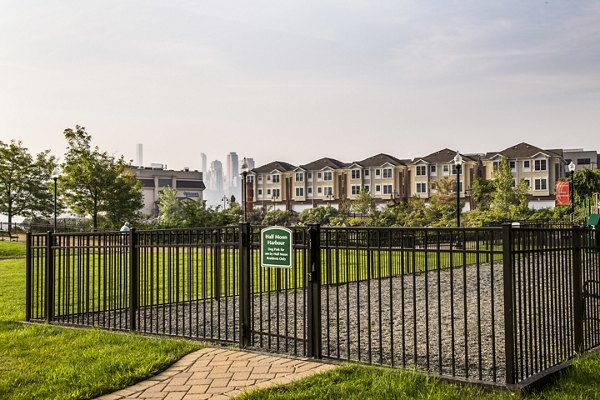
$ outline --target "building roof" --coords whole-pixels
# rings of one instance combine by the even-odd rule
[[[397,158],[384,153],[380,153],[376,155],[371,157],[370,157],[358,162],[352,164],[358,164],[364,167],[379,167],[387,163],[397,166],[405,164],[401,160]]]
[[[544,153],[551,156],[562,157],[562,150],[544,150],[542,149],[524,142],[515,145],[510,147],[499,152],[490,152],[486,154],[485,158],[489,159],[499,155],[502,155],[506,157],[511,159],[518,158],[529,158],[534,156],[540,153]]]
[[[275,170],[282,171],[280,172],[285,172],[293,170],[296,168],[294,165],[284,162],[279,161],[275,161],[253,169],[252,172],[259,173],[269,173]]]
[[[337,169],[344,168],[348,165],[338,160],[330,158],[325,157],[304,165],[302,165],[299,167],[308,170],[321,170],[328,167],[333,169]]]
[[[413,163],[422,160],[428,163],[433,164],[439,163],[452,164],[456,155],[457,151],[446,148],[438,151],[430,154],[424,157],[416,158],[413,161]],[[460,153],[464,161],[477,161],[479,155],[471,155]]]

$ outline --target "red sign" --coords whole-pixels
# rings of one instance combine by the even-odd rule
[[[556,183],[556,197],[555,204],[558,205],[569,205],[570,203],[570,187],[569,183],[570,182],[560,181]]]

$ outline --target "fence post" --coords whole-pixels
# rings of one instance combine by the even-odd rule
[[[251,310],[250,295],[251,291],[250,276],[250,256],[251,252],[250,233],[250,224],[247,222],[241,222],[240,227],[239,249],[240,255],[239,287],[240,299],[239,312],[240,348],[245,348],[251,346]]]
[[[46,235],[46,283],[46,297],[45,306],[46,322],[49,323],[54,319],[54,268],[55,270],[54,263],[55,258],[54,255],[54,242],[55,238],[52,232],[48,231]]]
[[[309,224],[309,253],[308,266],[310,269],[307,273],[307,303],[307,356],[319,359],[322,358],[321,333],[321,257],[320,228],[320,224]]]
[[[137,313],[139,306],[139,259],[137,251],[137,247],[138,235],[134,227],[129,232],[129,259],[130,263],[129,267],[130,296],[129,303],[130,307],[129,312],[130,331],[137,331]]]
[[[502,229],[503,263],[503,280],[504,302],[505,349],[506,377],[506,383],[509,385],[515,384],[516,380],[515,361],[515,341],[514,322],[515,318],[514,311],[514,290],[513,286],[514,272],[514,267],[512,262],[513,256],[512,252],[513,248],[513,235],[511,223],[504,223]]]
[[[572,228],[572,241],[573,239],[572,257],[573,273],[572,271],[573,281],[573,304],[574,326],[574,340],[575,350],[577,354],[581,354],[583,351],[583,314],[582,271],[581,248],[581,239],[582,231],[578,225],[574,225]]]
[[[30,322],[32,315],[32,257],[33,257],[31,232],[30,231],[26,233],[26,313],[25,320]]]
[[[215,229],[213,232],[213,247],[214,251],[213,256],[213,277],[212,281],[213,285],[213,297],[216,301],[220,299],[221,285],[221,234],[220,229]]]

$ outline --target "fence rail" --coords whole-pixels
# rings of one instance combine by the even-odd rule
[[[600,239],[597,231],[580,228],[513,226],[478,228],[341,228],[314,226],[292,228],[294,261],[291,268],[265,268],[260,265],[261,228],[244,223],[238,226],[214,228],[72,234],[57,233],[27,234],[27,320],[175,336],[220,342],[298,356],[346,360],[397,367],[413,367],[455,379],[502,385],[528,385],[569,362],[574,356],[600,346]]]

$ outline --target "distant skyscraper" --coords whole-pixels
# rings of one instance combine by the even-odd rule
[[[240,173],[239,168],[238,156],[236,152],[231,152],[227,155],[226,168],[226,184],[230,190],[237,187],[238,178]]]
[[[253,158],[246,158],[246,159],[248,166],[249,170],[251,170],[255,168],[255,162]]]
[[[136,147],[136,160],[137,166],[142,167],[143,165],[143,144],[137,144]]]
[[[222,193],[223,191],[223,169],[222,164],[219,160],[215,160],[211,162],[210,177],[210,189],[215,192]]]
[[[207,157],[205,153],[201,153],[200,155],[201,163],[201,171],[204,175],[205,174],[208,172],[207,167]]]

